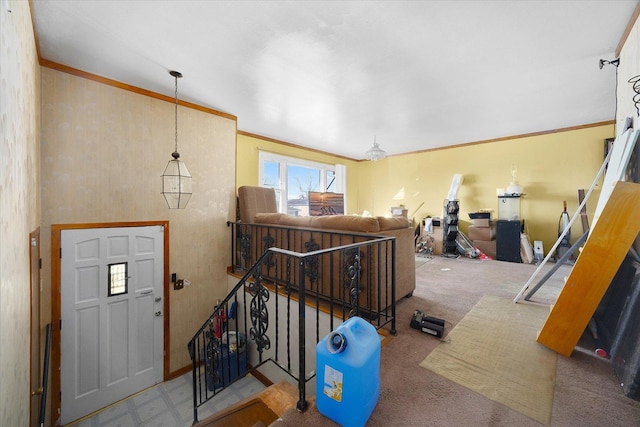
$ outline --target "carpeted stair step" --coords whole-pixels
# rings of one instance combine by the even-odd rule
[[[250,397],[231,406],[223,411],[219,412],[196,424],[197,427],[220,427],[224,426],[245,427],[265,427],[271,425],[274,421],[278,419],[286,412],[291,409],[295,410],[298,395],[296,387],[286,381],[282,381],[272,385],[257,395]]]

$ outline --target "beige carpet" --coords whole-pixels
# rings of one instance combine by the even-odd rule
[[[523,302],[516,304],[507,299],[485,295],[430,354],[419,365],[481,394],[490,399],[503,404],[543,424],[550,424],[553,401],[557,354],[536,342],[536,335],[550,312],[548,307]]]

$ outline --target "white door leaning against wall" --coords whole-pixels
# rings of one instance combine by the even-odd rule
[[[62,230],[61,238],[61,424],[66,424],[162,381],[163,375],[163,298],[164,226],[101,228]]]

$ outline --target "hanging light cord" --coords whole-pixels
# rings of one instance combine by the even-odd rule
[[[176,75],[175,78],[175,151],[177,154],[178,150],[178,75]]]
[[[177,71],[170,71],[170,75],[172,75],[175,79],[175,89],[174,93],[175,105],[175,149],[173,153],[172,152],[172,157],[177,160],[180,156],[178,152],[178,78],[182,77],[181,73]]]

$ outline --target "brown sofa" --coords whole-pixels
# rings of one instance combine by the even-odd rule
[[[381,237],[395,237],[396,301],[412,294],[415,288],[415,260],[414,231],[405,217],[363,217],[352,215],[340,215],[300,217],[277,213],[274,189],[244,186],[239,188],[239,205],[241,224],[254,226],[250,242],[254,260],[265,250],[259,246],[268,240],[270,245],[302,253],[315,249],[322,249],[372,240]],[[361,259],[361,305],[384,308],[390,304],[391,292],[390,287],[391,279],[392,246],[388,240],[384,246],[376,246],[364,247]],[[321,270],[321,288],[335,296],[340,294],[344,284],[341,271],[328,272],[329,261],[325,261]],[[311,283],[305,287],[313,287]]]

